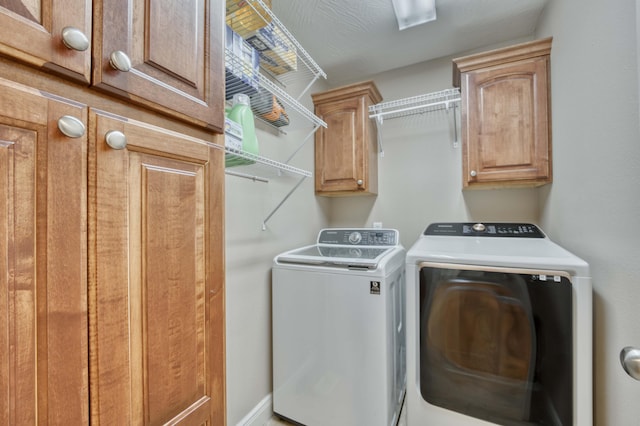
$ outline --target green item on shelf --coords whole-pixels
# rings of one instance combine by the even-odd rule
[[[250,106],[250,99],[248,95],[244,94],[235,94],[233,97],[233,104],[227,115],[230,119],[241,125],[243,132],[242,151],[250,154],[259,155],[258,143],[255,130],[255,125],[253,113]],[[227,154],[225,158],[225,166],[230,167],[242,165],[253,164],[255,161],[232,154]]]
[[[250,99],[248,95],[242,94],[236,94],[233,98],[233,104],[229,114],[229,118],[242,126],[243,132],[243,151],[253,154],[259,155],[258,142],[256,136],[254,118],[253,113],[250,107]]]

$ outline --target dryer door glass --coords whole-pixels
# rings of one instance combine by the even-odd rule
[[[420,339],[419,352],[420,387],[423,398],[431,404],[478,418],[505,425],[572,425],[572,311],[571,282],[565,277],[501,269],[488,270],[423,267],[420,271]]]

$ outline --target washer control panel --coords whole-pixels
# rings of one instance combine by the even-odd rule
[[[500,237],[537,238],[545,238],[544,234],[536,225],[525,223],[433,223],[424,231],[424,235],[440,235],[449,236]]]
[[[381,229],[361,228],[359,229],[325,229],[319,232],[317,243],[322,244],[348,245],[361,246],[394,246],[399,244],[398,230],[388,229]]]

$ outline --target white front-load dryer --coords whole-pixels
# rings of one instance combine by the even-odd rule
[[[430,225],[408,252],[406,259],[407,285],[407,384],[406,402],[408,426],[452,426],[523,425],[592,426],[592,288],[588,264],[548,239],[539,228],[531,224],[499,223],[437,223]]]

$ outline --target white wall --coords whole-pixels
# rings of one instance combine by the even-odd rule
[[[262,183],[227,175],[225,188],[226,236],[226,287],[227,425],[235,425],[271,392],[271,262],[275,255],[286,250],[312,243],[319,229],[326,227],[328,211],[326,200],[318,199],[314,196],[313,179],[307,178],[267,223],[267,230],[262,231],[262,222],[294,186],[300,178],[272,177],[269,183]],[[299,129],[280,136],[275,136],[270,132],[258,130],[257,134],[259,141],[261,155],[283,162],[292,154],[312,128],[310,122],[302,128],[299,121],[291,126]],[[313,172],[313,143],[312,138],[293,159],[290,165]],[[304,96],[302,102],[312,110],[310,96]],[[311,92],[323,90],[314,88]]]
[[[377,197],[348,197],[333,200],[331,204],[330,226],[371,226],[374,221],[382,222],[383,226],[399,229],[403,246],[408,250],[428,224],[437,221],[498,221],[503,220],[537,222],[539,211],[537,189],[506,189],[500,190],[462,191],[461,147],[454,147],[453,110],[403,118],[385,120],[381,127],[384,156],[379,158],[379,193]],[[390,101],[434,92],[452,87],[452,58],[444,58],[377,75],[372,77],[385,100]]]
[[[537,34],[541,37],[553,35],[552,60],[554,184],[541,193],[542,225],[554,239],[589,262],[594,282],[594,397],[595,425],[637,425],[640,418],[640,383],[626,376],[620,366],[619,352],[625,345],[640,346],[640,321],[637,316],[640,303],[640,226],[640,144],[638,98],[638,44],[636,4],[632,0],[603,2],[599,1],[563,0],[549,2]]]

